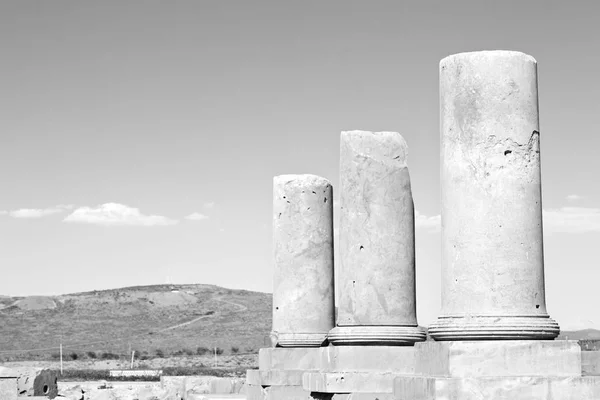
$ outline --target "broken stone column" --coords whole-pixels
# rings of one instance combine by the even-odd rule
[[[334,344],[348,345],[363,344],[411,344],[425,339],[425,331],[416,325],[414,210],[407,162],[407,145],[401,134],[394,132],[380,132],[350,131],[341,133],[340,176],[341,198],[339,246],[340,256],[338,267],[339,302],[336,328],[332,329],[327,338]]]
[[[520,339],[553,339],[559,334],[559,325],[547,315],[545,300],[542,223],[537,77],[537,66],[534,58],[523,53],[507,51],[484,51],[451,55],[440,62],[442,250],[442,314],[428,331],[435,340]]]
[[[274,177],[273,204],[274,286],[273,301],[273,327],[272,338],[276,345],[284,347],[319,347],[326,339],[327,334],[334,325],[333,248],[333,199],[332,186],[326,179],[313,175],[282,175]]]

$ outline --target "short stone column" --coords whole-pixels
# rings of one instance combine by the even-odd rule
[[[330,342],[336,345],[377,345],[411,344],[425,339],[425,331],[416,325],[414,209],[407,163],[407,145],[401,134],[394,132],[380,132],[350,131],[341,133],[340,175],[341,195],[340,207],[339,262],[336,267],[339,296],[337,326],[328,335]]]
[[[324,342],[329,331],[334,326],[333,235],[333,199],[332,186],[328,180],[314,175],[282,175],[274,177],[273,198],[273,239],[274,261],[273,324],[272,338],[276,345],[284,347],[318,347]]]
[[[507,51],[484,51],[452,55],[440,61],[441,141],[442,300],[441,316],[429,329],[430,335],[437,340],[520,339],[553,339],[559,334],[559,325],[547,315],[545,300],[543,251],[537,76],[537,65],[534,58],[523,53]]]

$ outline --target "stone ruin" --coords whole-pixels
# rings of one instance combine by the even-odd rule
[[[538,104],[536,60],[524,53],[505,51],[484,51],[452,55],[440,61],[441,169],[442,306],[439,318],[428,328],[430,339],[416,321],[414,211],[407,161],[407,144],[399,133],[354,131],[341,133],[339,257],[334,270],[332,185],[325,179],[314,175],[287,175],[274,177],[273,244],[274,248],[273,347],[259,350],[259,369],[247,371],[247,399],[428,400],[497,400],[501,399],[554,400],[600,399],[600,367],[582,369],[582,351],[576,340],[555,341],[560,326],[548,315],[545,302]]]

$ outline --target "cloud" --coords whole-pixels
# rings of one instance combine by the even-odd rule
[[[90,207],[80,207],[75,210],[62,221],[69,222],[87,223],[108,226],[163,226],[176,224],[178,221],[163,216],[149,215],[144,215],[140,213],[139,209],[116,203],[105,203],[94,208]]]
[[[42,209],[21,209],[15,210],[8,212],[4,212],[14,218],[38,218],[63,212],[74,207],[73,205],[59,205],[50,208]]]
[[[204,203],[203,207],[207,209],[211,209],[214,208],[215,204],[215,202],[206,202],[208,203]]]
[[[569,195],[565,198],[569,201],[576,201],[581,200],[585,197],[575,194],[570,194],[572,195]]]
[[[600,208],[570,207],[563,207],[558,209],[543,210],[543,222],[544,232],[551,233],[577,233],[600,232]]]
[[[415,227],[418,229],[422,229],[426,230],[430,232],[441,232],[441,215],[429,216],[421,215],[419,211],[415,210]]]
[[[185,219],[197,221],[209,219],[209,216],[196,212],[193,213],[185,217]]]

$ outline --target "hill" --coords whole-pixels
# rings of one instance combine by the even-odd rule
[[[18,297],[0,296],[0,359],[6,360],[26,358],[33,359],[57,357],[62,342],[64,357],[83,357],[92,352],[91,356],[112,353],[126,356],[133,349],[141,356],[196,354],[198,347],[222,348],[225,354],[233,352],[253,352],[268,345],[272,314],[272,294],[228,289],[211,285],[194,284],[190,285],[162,285],[140,286],[55,296],[40,296]]]
[[[560,335],[559,335],[558,339],[581,340],[600,340],[600,330],[592,329],[582,329],[584,330],[572,331],[561,331]]]

